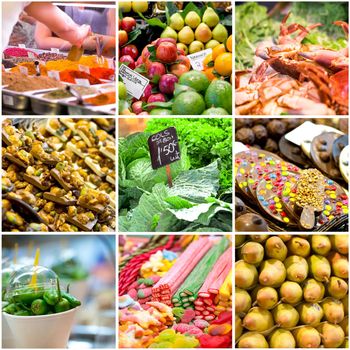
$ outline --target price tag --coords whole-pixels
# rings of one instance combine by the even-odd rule
[[[244,151],[248,151],[250,149],[247,146],[240,142],[235,142],[234,145],[234,154],[237,154]]]
[[[18,47],[21,48],[26,48],[26,45],[24,44],[19,44]]]
[[[299,147],[304,141],[308,140],[312,141],[313,139],[314,138],[324,132],[335,132],[341,134],[343,133],[332,127],[324,125],[316,124],[313,123],[309,121],[307,121],[302,124],[296,128],[285,135],[286,139]]]
[[[86,73],[90,74],[90,68],[88,66],[82,65],[78,65],[79,70]]]
[[[191,65],[194,70],[198,70],[199,71],[203,70],[203,61],[206,56],[211,53],[212,53],[212,49],[208,49],[201,51],[200,51],[186,56],[189,58],[190,62]]]
[[[180,150],[178,142],[178,139],[175,127],[171,127],[152,135],[148,139],[148,144],[150,152],[151,158],[152,168],[155,169],[168,165],[176,161],[180,160]]]
[[[35,54],[32,52],[28,52],[27,54],[28,58],[35,59]]]
[[[10,95],[3,94],[3,102],[5,105],[12,106],[14,105],[14,100],[13,96],[8,96]]]
[[[81,86],[89,87],[90,85],[90,83],[88,79],[80,79],[76,78],[75,80],[76,84],[80,85]]]
[[[51,48],[50,51],[54,53],[58,53],[57,54],[60,52],[58,48]]]
[[[122,79],[126,87],[128,93],[132,96],[138,99],[141,97],[145,89],[149,83],[149,80],[138,73],[127,67],[126,65],[122,64],[119,68],[119,75]]]
[[[27,67],[21,66],[19,66],[19,69],[22,74],[27,75],[28,75],[28,71]]]
[[[51,70],[47,72],[48,77],[49,77],[58,81],[60,81],[60,76],[59,71],[53,70]]]

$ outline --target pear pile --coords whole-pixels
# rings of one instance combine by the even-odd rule
[[[330,235],[311,235],[235,235],[236,256],[235,271],[235,333],[236,347],[241,348],[316,348],[320,347],[331,348],[348,348],[348,234]]]
[[[169,25],[164,30],[161,35],[161,38],[172,38],[178,41],[177,47],[185,51],[185,55],[190,54],[210,48],[212,49],[227,39],[228,33],[224,25],[220,24],[220,20],[218,15],[213,8],[207,7],[203,14],[202,18],[194,11],[188,12],[184,18],[181,13],[176,13],[171,16]]]

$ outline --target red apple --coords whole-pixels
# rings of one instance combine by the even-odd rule
[[[129,55],[135,60],[138,56],[138,50],[136,46],[132,44],[129,44],[122,48],[121,53],[121,55]]]
[[[152,80],[154,76],[158,76],[157,75],[160,77],[165,74],[166,74],[166,70],[164,65],[162,63],[158,62],[151,62],[148,66],[147,74],[149,79]]]
[[[159,38],[154,41],[151,43],[157,47],[162,43],[164,42],[168,42],[172,43],[176,45],[176,40],[172,38]]]
[[[177,76],[176,76],[172,74],[164,74],[166,75],[162,75],[159,81],[159,90],[164,94],[173,94],[175,86],[175,83],[179,82]]]
[[[168,42],[162,42],[158,47],[156,51],[156,58],[161,61],[165,63],[171,63],[176,61],[178,56],[177,53],[177,48],[175,44]]]
[[[191,64],[189,58],[183,55],[179,55],[177,59],[178,62],[179,60],[179,64],[183,64],[184,65],[189,69],[191,68]]]
[[[130,32],[135,29],[136,25],[136,20],[134,18],[130,17],[124,17],[121,22],[121,28],[127,32]]]
[[[139,115],[148,115],[150,114],[146,111],[144,111],[138,114]]]
[[[137,101],[132,104],[132,111],[136,114],[138,115],[139,114],[143,112],[142,105],[143,102],[141,101]]]
[[[122,46],[126,44],[128,40],[128,35],[126,31],[124,30],[119,30],[118,32],[119,42],[119,46]]]
[[[119,58],[119,62],[127,63],[125,64],[131,69],[135,69],[135,62],[133,58],[129,55],[125,55]]]
[[[137,67],[143,64],[142,56],[139,56],[139,57],[136,62],[135,65],[135,67]]]
[[[180,63],[171,65],[170,70],[170,72],[178,77],[179,77],[186,72],[190,71],[189,70],[189,68],[183,64],[178,64]]]
[[[158,102],[166,102],[165,96],[163,94],[159,93],[155,94],[153,94],[148,98],[147,103]],[[153,107],[148,107],[148,110],[150,110],[157,107],[155,107],[155,106]]]
[[[148,98],[151,96],[152,92],[152,85],[150,84],[148,84],[145,89],[143,95],[141,97],[141,101],[147,102]]]

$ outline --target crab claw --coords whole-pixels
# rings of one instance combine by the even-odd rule
[[[337,51],[327,50],[316,50],[318,51],[306,52],[298,52],[299,55],[307,59],[312,60],[316,62],[326,68],[337,71],[345,68],[348,66],[348,62],[347,58],[338,52]]]

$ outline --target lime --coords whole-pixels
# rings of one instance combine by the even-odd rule
[[[152,109],[149,113],[151,115],[172,115],[172,114],[171,110],[162,108],[156,108]]]
[[[119,81],[118,83],[118,87],[119,99],[121,100],[125,100],[127,96],[127,91],[126,87],[124,83]]]
[[[229,115],[229,114],[224,108],[218,107],[211,107],[203,112],[202,115]]]
[[[189,91],[180,94],[175,98],[173,103],[172,110],[172,115],[201,115],[205,108],[205,104],[204,100],[202,96],[196,92]]]
[[[210,83],[210,81],[209,80],[205,74],[199,71],[190,71],[181,75],[179,79],[179,84],[188,86],[194,89],[198,92],[204,92],[208,87]]]
[[[216,107],[220,107],[226,110],[230,115],[232,112],[232,85],[224,80],[213,80],[209,86],[205,94],[205,99],[207,108]]]

